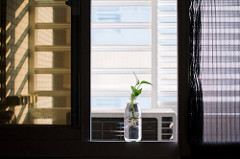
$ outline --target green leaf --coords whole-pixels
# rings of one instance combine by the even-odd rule
[[[146,84],[153,85],[149,82],[144,80],[143,81],[142,80],[140,84]]]
[[[141,89],[137,90],[138,91],[138,95],[140,95],[142,91],[142,87]]]
[[[133,86],[131,86],[132,92],[135,97],[139,96],[138,95],[138,90]]]
[[[132,91],[131,98],[132,102],[135,98],[136,97],[140,95],[142,91],[142,88],[140,88],[141,84],[145,84],[152,85],[150,82],[143,80],[140,82],[135,72],[133,72],[136,79],[136,81],[137,81],[135,86],[131,86]]]
[[[135,86],[136,86],[140,83],[138,78],[135,72],[133,72],[136,79],[136,81],[137,81]]]

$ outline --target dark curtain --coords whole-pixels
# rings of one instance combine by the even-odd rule
[[[190,20],[190,39],[189,37],[191,49],[190,52],[190,99],[189,105],[190,129],[190,140],[191,144],[198,144],[202,142],[203,130],[203,106],[202,93],[202,89],[200,77],[200,64],[201,58],[200,54],[201,48],[200,41],[201,43],[201,0],[190,0],[189,14]]]
[[[190,98],[189,107],[191,143],[213,143],[217,144],[228,143],[239,143],[240,139],[240,0],[190,0],[189,14],[191,31],[190,38],[191,50],[190,83]]]

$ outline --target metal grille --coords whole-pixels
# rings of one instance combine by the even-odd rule
[[[108,140],[115,141],[123,141],[124,139],[124,125],[123,118],[92,118],[92,139],[95,140],[99,140],[103,141],[105,140],[110,141]],[[142,121],[142,140],[156,141],[158,132],[157,129],[158,122],[156,118],[143,118]]]
[[[162,130],[162,140],[173,140],[173,118],[171,117],[162,117],[161,132]]]

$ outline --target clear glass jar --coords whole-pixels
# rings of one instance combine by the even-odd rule
[[[124,119],[124,137],[125,141],[130,142],[139,142],[141,140],[142,136],[142,125],[141,110],[137,101],[138,100],[134,100],[132,105],[130,100],[129,102],[128,102],[125,110]]]

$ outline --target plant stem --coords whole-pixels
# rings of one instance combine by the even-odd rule
[[[138,90],[141,85],[140,83],[137,88]]]
[[[131,109],[133,118],[135,118],[134,107],[133,106],[133,102],[135,98],[133,95],[131,98]]]

